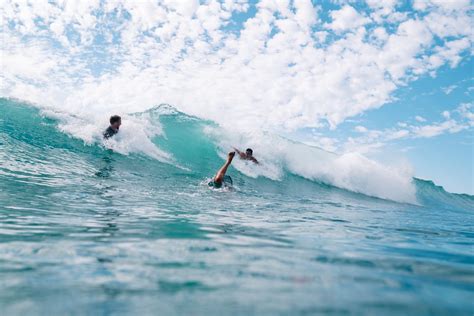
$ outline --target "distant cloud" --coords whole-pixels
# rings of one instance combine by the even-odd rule
[[[448,95],[457,88],[457,85],[452,85],[445,87],[441,88],[443,92],[447,95]]]
[[[353,129],[356,129],[354,130],[360,133],[364,133],[368,131],[368,129],[363,126],[359,126],[361,125],[357,126]]]
[[[341,141],[339,149],[351,152],[353,151],[365,153],[382,148],[386,143],[396,140],[403,139],[430,138],[448,133],[453,134],[470,128],[474,126],[474,115],[472,103],[462,103],[454,111],[443,111],[441,114],[444,120],[420,125],[414,125],[403,122],[397,123],[397,127],[381,130],[377,130],[360,129],[361,126],[356,126],[355,130],[359,132],[363,130],[363,135],[359,137],[350,137],[345,143]],[[425,123],[427,120],[417,115],[416,120],[421,123]]]

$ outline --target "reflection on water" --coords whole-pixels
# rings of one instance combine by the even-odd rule
[[[107,151],[107,155],[102,158],[102,165],[99,170],[95,173],[96,176],[102,178],[110,178],[111,175],[114,169],[113,164],[114,161],[112,157],[112,153]]]

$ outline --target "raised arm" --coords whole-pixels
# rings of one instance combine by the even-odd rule
[[[237,153],[240,157],[244,159],[246,158],[246,154],[242,152],[236,148],[234,147],[235,152],[237,152]]]
[[[217,184],[222,184],[223,180],[228,168],[230,165],[235,155],[235,152],[229,152],[228,155],[227,161],[225,163],[219,170],[216,174],[214,178],[214,182],[219,183]]]

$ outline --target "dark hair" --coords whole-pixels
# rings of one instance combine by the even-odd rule
[[[117,115],[114,115],[110,117],[110,124],[112,125],[117,122],[121,121],[121,117]]]
[[[251,156],[253,154],[253,150],[251,148],[247,148],[246,151],[246,153],[250,152]]]

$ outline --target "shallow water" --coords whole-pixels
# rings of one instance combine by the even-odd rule
[[[211,190],[205,180],[222,164],[218,146],[201,134],[182,147],[172,146],[170,139],[187,141],[187,137],[173,117],[160,117],[167,138],[157,137],[152,141],[171,154],[183,169],[139,153],[121,154],[70,136],[58,130],[58,122],[40,115],[36,109],[7,100],[0,100],[0,185],[0,309],[4,315],[63,314],[202,314],[211,315],[234,314],[286,315],[329,314],[449,314],[472,315],[474,310],[473,197],[449,194],[429,183],[415,179],[420,205],[404,204],[371,197],[304,179],[288,172],[280,181],[246,176],[232,167],[229,171],[235,181],[233,190]],[[198,129],[203,122],[180,122]],[[198,155],[188,153],[198,150]]]

